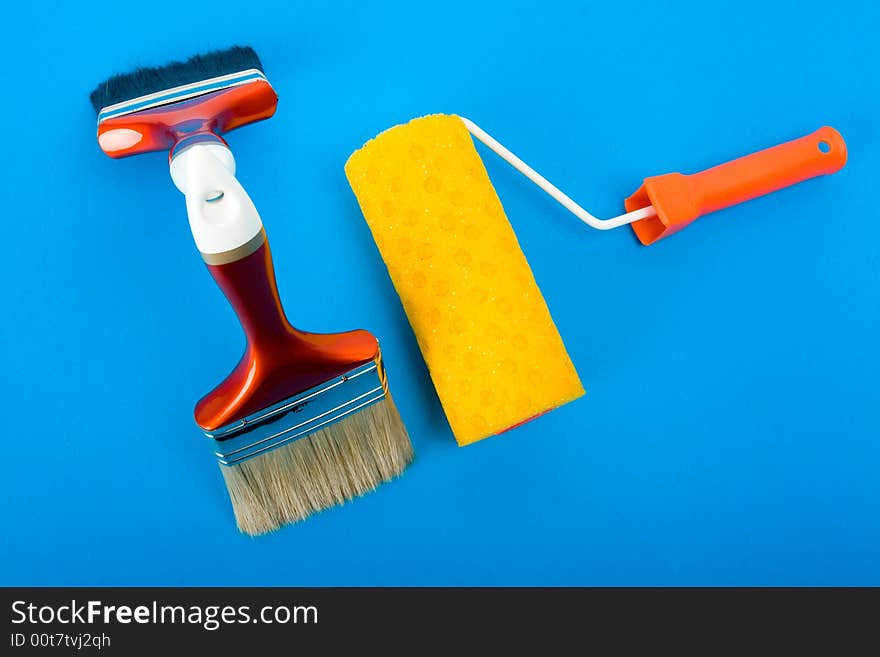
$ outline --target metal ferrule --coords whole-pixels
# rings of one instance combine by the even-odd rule
[[[381,360],[378,356],[376,361],[359,366],[338,377],[284,400],[257,413],[214,431],[204,431],[205,435],[214,440],[216,456],[220,464],[227,466],[234,465],[307,436],[369,406],[385,398],[387,391],[386,379]]]
[[[227,142],[217,134],[209,132],[199,132],[187,135],[177,141],[169,152],[169,162],[173,161],[174,158],[179,155],[187,149],[198,144],[217,144],[229,149]]]
[[[174,103],[259,80],[267,81],[265,75],[257,69],[248,70],[216,77],[168,89],[132,99],[103,108],[98,115],[98,121],[99,125],[106,120],[123,116],[140,111]]]

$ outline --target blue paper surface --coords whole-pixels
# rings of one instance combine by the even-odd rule
[[[5,117],[3,302],[3,522],[0,531],[0,584],[278,585],[463,584],[880,584],[880,329],[880,233],[876,6],[867,2],[579,2],[268,2],[18,4],[6,8],[2,45],[22,68],[0,86]],[[115,161],[102,154],[95,141],[95,117],[86,97],[96,83],[112,74],[238,43],[253,45],[281,99],[274,119],[229,134],[241,179],[260,210],[273,246],[280,291],[292,322],[312,332],[365,327],[380,336],[394,396],[411,434],[418,458],[402,478],[359,500],[257,540],[236,533],[223,481],[191,417],[193,403],[232,368],[244,347],[240,328],[192,246],[182,198],[169,179],[165,153]],[[627,227],[604,234],[585,227],[484,148],[481,154],[587,390],[587,396],[513,431],[460,450],[454,442],[408,323],[342,171],[347,156],[378,131],[435,111],[463,114],[478,122],[595,214],[613,216],[645,177],[673,171],[692,172],[832,124],[847,138],[850,160],[841,172],[720,212],[651,247],[641,247]]]

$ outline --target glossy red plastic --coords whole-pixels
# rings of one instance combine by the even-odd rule
[[[264,243],[257,251],[237,261],[219,265],[208,265],[209,270],[233,307],[247,337],[246,350],[239,363],[225,380],[198,402],[195,411],[197,425],[208,431],[215,430],[336,377],[358,366],[374,360],[378,354],[378,342],[372,334],[364,330],[330,334],[307,333],[294,328],[286,318],[278,293],[268,241]]]
[[[235,368],[220,384],[197,403],[195,413],[196,423],[206,431],[213,431],[261,411],[287,398],[313,388],[377,358],[379,349],[377,339],[367,331],[358,330],[334,334],[307,333],[294,328],[286,318],[279,296],[268,242],[264,242],[256,251],[234,262],[206,265],[237,314],[247,338],[245,353]],[[99,124],[98,139],[103,151],[112,157],[119,158],[152,151],[168,150],[204,138],[215,139],[219,135],[246,124],[271,117],[277,107],[277,96],[266,80],[254,81],[194,98],[105,120]]]
[[[199,134],[221,134],[250,123],[271,117],[277,108],[277,95],[269,83],[264,80],[256,80],[242,85],[210,93],[187,100],[136,112],[102,121],[98,127],[98,141],[105,153],[115,159],[152,151],[169,150],[182,139]]]

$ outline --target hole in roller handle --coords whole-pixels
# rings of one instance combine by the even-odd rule
[[[632,225],[642,244],[648,245],[677,232],[701,216],[754,199],[818,176],[833,174],[845,165],[848,151],[843,137],[833,128],[825,126],[811,134],[735,159],[697,173],[689,174],[672,173],[646,178],[642,186],[625,201],[627,209],[635,209],[642,203],[650,203],[657,211],[657,218]]]

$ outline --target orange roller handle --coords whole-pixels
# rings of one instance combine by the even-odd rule
[[[646,179],[641,187],[625,201],[626,210],[631,211],[653,205],[658,215],[635,222],[631,225],[642,244],[649,245],[682,229],[700,216],[747,201],[820,175],[832,174],[843,167],[847,159],[846,145],[838,130],[825,126],[809,135],[737,159],[695,174],[671,173]]]

